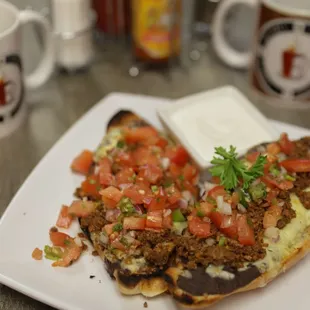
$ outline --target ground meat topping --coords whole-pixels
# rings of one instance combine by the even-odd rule
[[[81,218],[81,228],[87,228],[89,232],[100,231],[108,222],[105,218],[105,209],[98,207],[95,212],[84,218]]]
[[[289,157],[292,158],[310,158],[310,137],[304,137],[299,140],[295,141],[295,147],[292,153]]]

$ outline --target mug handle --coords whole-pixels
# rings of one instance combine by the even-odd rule
[[[38,13],[34,11],[30,10],[25,10],[20,12],[19,18],[20,22],[24,25],[28,23],[34,23],[38,25],[42,29],[43,33],[43,46],[44,50],[42,59],[35,70],[27,76],[25,78],[25,82],[26,88],[30,89],[34,89],[40,86],[46,82],[53,72],[54,68],[54,57],[53,36],[51,27],[47,19]]]
[[[232,48],[228,43],[224,36],[224,29],[225,19],[228,13],[232,7],[241,4],[256,9],[258,4],[258,0],[222,0],[219,4],[215,13],[213,17],[212,28],[212,42],[215,50],[217,54],[224,62],[230,66],[235,68],[242,69],[246,68],[250,65],[251,57],[251,50],[243,52],[240,52]]]

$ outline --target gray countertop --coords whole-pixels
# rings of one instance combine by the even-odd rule
[[[87,73],[71,76],[55,74],[48,83],[36,91],[28,94],[29,112],[27,120],[14,134],[0,141],[0,217],[12,198],[35,166],[65,131],[91,107],[103,97],[112,92],[123,92],[136,93],[171,98],[179,98],[186,95],[229,84],[233,85],[240,89],[267,117],[305,127],[310,127],[310,110],[306,111],[290,110],[270,105],[271,99],[264,99],[253,93],[249,87],[246,73],[232,70],[221,63],[214,54],[210,46],[198,62],[193,62],[189,70],[174,68],[167,74],[155,72],[144,72],[134,79],[128,75],[129,63],[121,49],[110,47],[99,50],[95,63]],[[0,284],[0,309],[6,310],[19,309],[53,309]],[[31,68],[35,51],[27,51],[28,61],[26,65]]]

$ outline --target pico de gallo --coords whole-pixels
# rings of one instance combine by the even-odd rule
[[[282,134],[279,141],[262,146],[248,153],[243,159],[239,159],[233,147],[228,150],[217,148],[210,172],[213,178],[204,184],[204,194],[199,200],[199,171],[184,148],[163,135],[151,126],[117,128],[108,134],[104,141],[96,152],[85,150],[74,159],[71,165],[72,171],[86,176],[75,194],[77,198],[68,206],[62,206],[56,225],[60,228],[67,229],[75,218],[78,218],[82,229],[95,236],[103,252],[111,259],[143,258],[143,266],[162,266],[168,263],[169,257],[174,253],[192,267],[196,264],[225,263],[233,265],[240,262],[257,261],[265,256],[266,237],[275,242],[279,236],[279,231],[296,215],[290,204],[289,193],[301,187],[295,186],[301,174],[310,172],[310,161],[309,156],[300,157],[298,144],[290,140],[286,134]],[[54,266],[66,267],[79,258],[83,250],[81,242],[53,228],[49,233],[53,246],[46,246],[44,250],[46,258],[55,260]],[[217,256],[214,251],[209,251],[210,247],[220,249]],[[193,255],[190,249],[194,249],[200,255]]]

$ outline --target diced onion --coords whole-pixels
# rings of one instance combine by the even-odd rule
[[[262,145],[260,145],[257,147],[257,151],[261,153],[265,153],[266,151],[266,147]]]
[[[203,221],[208,223],[211,222],[210,218],[206,217],[203,217]]]
[[[213,246],[215,244],[215,240],[213,238],[210,238],[206,239],[206,244],[209,246]]]
[[[225,202],[224,203],[224,199],[223,196],[218,196],[216,199],[218,210],[219,208],[219,212],[220,212],[227,215],[231,215],[232,213],[232,209],[231,205]]]
[[[278,201],[278,206],[281,207],[283,207],[285,203],[285,201],[280,201],[279,203]]]
[[[179,207],[182,209],[186,209],[188,206],[188,201],[184,199],[179,199],[178,202]]]
[[[81,246],[83,245],[81,239],[79,237],[75,237],[74,240],[74,241],[79,247],[83,247]]]
[[[207,192],[211,190],[212,189],[218,185],[208,182],[204,182],[204,187],[206,191]]]
[[[135,240],[130,234],[131,233],[127,233],[124,237],[128,243],[128,244],[132,244]]]
[[[237,208],[241,213],[245,213],[248,211],[246,209],[242,204],[238,203]]]
[[[182,196],[186,201],[190,202],[190,201],[192,198],[192,194],[188,191],[182,191]]]
[[[164,170],[167,170],[169,168],[170,164],[170,159],[166,157],[162,158],[161,159],[161,164]]]
[[[122,212],[118,209],[108,209],[106,212],[106,213],[105,217],[107,221],[111,222],[115,222],[121,213]]]
[[[279,229],[275,227],[270,227],[265,230],[264,235],[273,242],[278,242],[280,238],[279,233]]]
[[[132,184],[128,183],[123,183],[125,184],[120,184],[118,187],[121,189],[119,190],[123,190],[128,188],[132,186]]]
[[[142,206],[138,205],[135,205],[134,207],[136,211],[140,216],[141,214],[142,216],[143,212]]]
[[[168,209],[163,212],[163,216],[166,217],[168,216],[172,213],[171,209]]]
[[[280,162],[286,159],[288,157],[283,153],[279,153],[276,155],[278,159]]]
[[[192,279],[192,274],[189,270],[185,270],[182,272],[182,276],[188,279]]]
[[[283,175],[287,174],[287,170],[282,166],[281,167],[281,174]]]
[[[104,245],[108,244],[109,240],[108,236],[104,233],[101,233],[99,239],[100,242]]]

